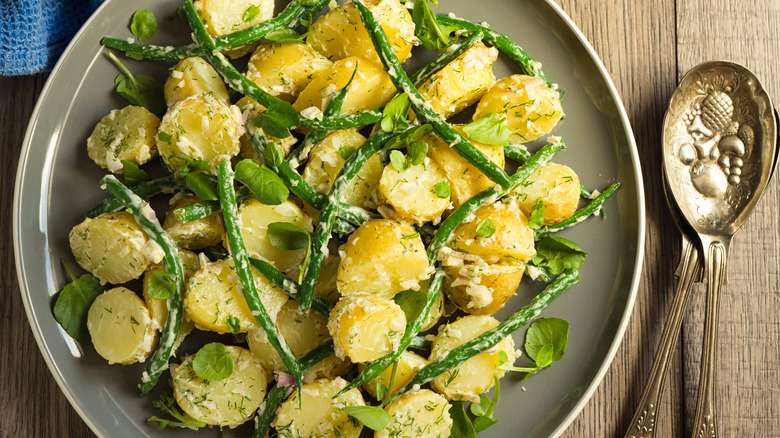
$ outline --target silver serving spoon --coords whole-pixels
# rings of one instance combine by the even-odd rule
[[[777,144],[777,123],[771,102],[755,76],[741,65],[716,60],[698,65],[686,74],[672,97],[664,121],[663,143],[664,171],[673,196],[683,215],[701,240],[706,279],[708,283],[699,391],[693,435],[699,437],[718,438],[716,394],[716,362],[718,339],[718,310],[721,287],[725,280],[729,244],[732,237],[750,215],[768,183],[774,163]]]

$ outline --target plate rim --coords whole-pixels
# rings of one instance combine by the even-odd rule
[[[609,93],[610,99],[614,102],[621,126],[625,132],[631,166],[634,173],[636,184],[635,200],[637,207],[635,266],[632,275],[626,302],[614,338],[597,372],[576,404],[554,430],[550,436],[556,437],[561,435],[571,424],[590,400],[608,371],[623,340],[634,308],[643,269],[646,220],[646,209],[644,191],[644,183],[636,140],[625,107],[607,70],[594,48],[568,14],[553,0],[544,0],[548,7],[552,9],[566,25],[582,46],[598,71]],[[12,215],[12,228],[14,257],[18,284],[26,314],[37,345],[52,376],[66,398],[84,423],[98,436],[103,436],[102,431],[87,414],[83,406],[70,390],[52,355],[44,336],[36,314],[32,308],[30,293],[21,261],[23,252],[20,232],[21,196],[21,183],[24,177],[31,149],[31,142],[42,110],[43,102],[42,97],[48,94],[68,55],[87,30],[107,6],[117,0],[105,0],[93,13],[76,33],[65,48],[49,75],[40,93],[30,117],[23,141],[15,176]]]

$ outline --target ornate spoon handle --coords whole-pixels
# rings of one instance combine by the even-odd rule
[[[625,437],[630,438],[650,438],[654,436],[657,409],[661,399],[666,378],[666,372],[676,345],[681,325],[685,314],[685,310],[692,285],[698,276],[701,267],[699,253],[695,246],[683,232],[682,239],[682,251],[680,263],[678,267],[679,280],[675,292],[670,312],[667,318],[653,365],[640,400]]]
[[[717,379],[718,325],[718,313],[721,289],[725,276],[729,242],[728,238],[719,240],[701,235],[702,242],[705,249],[706,271],[708,285],[706,307],[699,388],[696,412],[692,437],[697,438],[718,438],[717,417],[717,399],[716,395]]]

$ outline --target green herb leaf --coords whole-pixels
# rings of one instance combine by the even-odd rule
[[[269,106],[267,110],[257,116],[254,121],[255,125],[263,129],[266,134],[280,139],[290,137],[289,129],[297,127],[300,122],[300,113],[292,107],[290,103],[283,101],[278,101]]]
[[[242,22],[248,23],[252,21],[257,18],[260,14],[261,10],[257,5],[250,5],[244,12],[242,15]]]
[[[163,86],[154,78],[145,74],[132,75],[125,65],[112,53],[108,51],[108,56],[124,74],[120,74],[115,78],[114,82],[117,93],[133,105],[142,106],[154,114],[161,114],[167,107],[164,98]]]
[[[129,187],[136,185],[140,182],[147,181],[150,179],[150,176],[144,171],[135,163],[131,161],[123,160],[121,162],[123,166],[124,177],[123,180],[125,185]]]
[[[537,353],[535,361],[536,366],[541,369],[548,367],[552,364],[554,351],[554,347],[553,344],[544,344],[540,350]]]
[[[541,228],[544,224],[545,207],[542,197],[537,198],[535,205],[532,208],[531,213],[528,220],[529,227],[536,230]]]
[[[224,322],[226,326],[227,326],[231,333],[235,335],[241,333],[241,327],[239,318],[232,315],[228,315],[228,316],[224,318]]]
[[[376,395],[377,400],[383,400],[388,393],[388,386],[380,382],[377,382],[375,387]]]
[[[412,290],[407,290],[397,294],[393,297],[393,301],[403,310],[407,321],[413,321],[422,311],[426,304],[427,298],[427,292],[420,290],[416,291]]]
[[[195,429],[207,426],[205,422],[194,420],[188,417],[179,411],[177,403],[173,397],[169,396],[165,390],[163,390],[159,400],[153,401],[152,404],[157,410],[174,418],[176,421],[165,419],[155,416],[150,417],[147,421],[159,423],[159,431],[169,427],[186,428]]]
[[[470,139],[484,144],[498,146],[504,146],[508,144],[509,136],[509,129],[497,113],[492,112],[474,121],[463,127],[464,134]]]
[[[479,403],[473,402],[470,407],[471,413],[476,416],[482,416],[487,414],[492,403],[491,399],[485,395],[481,395]]]
[[[233,374],[234,362],[232,356],[227,350],[224,344],[213,342],[205,345],[196,353],[192,361],[192,367],[195,374],[207,381],[223,380]]]
[[[493,236],[496,231],[496,227],[494,222],[490,219],[483,219],[478,225],[476,229],[477,236],[484,238],[489,238]]]
[[[556,275],[560,275],[565,269],[579,269],[584,263],[587,253],[582,250],[578,245],[571,241],[561,237],[553,236],[548,236],[541,239],[536,246],[537,254],[532,258],[532,263],[537,266],[547,267],[551,274]]]
[[[191,172],[186,174],[185,178],[185,182],[188,188],[200,199],[214,201],[218,200],[218,196],[216,188],[207,174],[200,172]]]
[[[157,26],[157,21],[152,11],[148,10],[138,10],[133,14],[130,26],[131,33],[141,40],[145,40],[151,38],[155,33]]]
[[[284,158],[284,153],[281,147],[277,143],[270,142],[266,146],[263,152],[263,158],[266,165],[274,168],[280,165]]]
[[[493,375],[495,388],[493,398],[492,400],[486,396],[480,396],[480,403],[472,403],[471,410],[476,417],[474,421],[474,428],[477,433],[486,429],[497,423],[497,419],[493,418],[493,412],[499,400],[500,394],[500,382],[497,374]]]
[[[408,168],[408,164],[406,158],[403,153],[398,150],[392,150],[389,156],[392,166],[399,172],[403,172]]]
[[[533,322],[527,331],[524,347],[529,357],[536,362],[540,362],[540,351],[547,345],[552,345],[551,361],[559,361],[563,356],[566,349],[568,338],[569,325],[568,321],[558,318],[540,318]]]
[[[190,158],[183,154],[179,153],[174,153],[169,157],[169,161],[176,160],[181,161],[179,168],[179,175],[185,178],[187,174],[197,172],[204,172],[208,173],[210,170],[210,166],[205,161],[201,160],[195,160]]]
[[[418,140],[408,146],[407,151],[408,156],[409,160],[412,165],[418,165],[422,164],[428,152],[428,143],[422,140]]]
[[[408,147],[408,145],[417,141],[432,131],[432,126],[429,124],[424,124],[409,130],[400,135],[397,136],[387,142],[383,149],[388,150]]]
[[[269,136],[281,139],[283,139],[291,136],[289,130],[278,123],[272,119],[265,115],[265,113],[262,113],[254,119],[254,123],[257,127],[261,128],[266,135]]]
[[[313,6],[317,4],[318,2],[318,0],[294,0],[298,3],[304,6]]]
[[[447,181],[442,181],[435,184],[434,187],[435,194],[440,198],[448,198],[451,194],[451,190],[449,185]]]
[[[507,363],[508,361],[508,356],[506,352],[502,350],[498,352],[499,361],[498,365],[503,365]]]
[[[105,289],[97,278],[90,274],[85,274],[77,279],[67,264],[63,260],[62,263],[72,281],[59,292],[53,310],[53,314],[56,320],[71,337],[80,342],[86,344],[90,344],[90,336],[87,327],[87,317],[89,309],[96,297],[102,293]]]
[[[384,132],[393,132],[399,130],[408,128],[409,124],[407,119],[411,105],[408,93],[404,93],[397,96],[386,105],[383,110],[383,116],[381,122],[381,127]]]
[[[158,131],[157,134],[157,138],[161,141],[166,142],[170,142],[172,139],[172,135],[166,132],[162,131]]]
[[[250,189],[257,200],[266,205],[278,205],[285,201],[289,195],[289,191],[282,180],[270,169],[264,165],[259,164],[253,160],[246,159],[238,163],[235,170],[236,177]]]
[[[273,222],[268,225],[267,230],[267,237],[270,243],[274,248],[282,250],[297,250],[309,246],[311,239],[310,233],[303,229],[291,223],[285,222]]]
[[[438,51],[448,46],[453,39],[451,35],[454,32],[463,28],[459,26],[450,26],[442,25],[437,22],[436,17],[428,4],[427,0],[416,0],[413,7],[412,16],[415,26],[415,34],[425,48],[432,51]],[[437,0],[432,2],[437,5]]]
[[[299,34],[292,29],[286,28],[277,29],[267,33],[263,36],[262,40],[273,43],[295,43],[304,42],[306,34],[303,35]]]
[[[153,271],[147,283],[147,289],[149,296],[156,299],[165,300],[172,297],[176,292],[176,285],[173,279],[163,271]]]
[[[451,429],[451,438],[476,438],[476,432],[474,426],[466,413],[463,401],[455,401],[451,403],[450,415],[453,423]]]
[[[370,429],[377,431],[384,429],[390,423],[390,415],[380,407],[376,406],[347,406],[342,408],[343,411],[353,418],[357,420]]]
[[[339,156],[343,159],[346,160],[355,153],[356,149],[354,147],[350,146],[346,145],[348,146],[342,146],[338,151]]]

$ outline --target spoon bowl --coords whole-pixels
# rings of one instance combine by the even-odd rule
[[[717,326],[720,291],[725,279],[729,245],[732,237],[753,211],[769,181],[777,154],[777,121],[771,101],[755,76],[744,67],[728,62],[714,61],[697,65],[685,75],[672,97],[664,120],[663,137],[663,168],[672,196],[684,217],[701,240],[706,277],[708,285],[699,390],[693,436],[718,438],[716,390]]]

